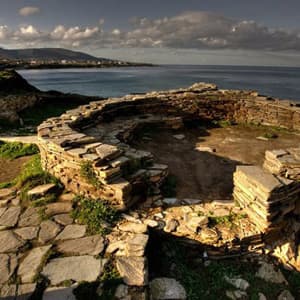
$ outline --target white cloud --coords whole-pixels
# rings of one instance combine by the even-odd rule
[[[131,20],[132,28],[126,30],[119,28],[107,31],[103,30],[102,25],[104,21],[100,20],[96,26],[83,27],[79,26],[67,27],[63,25],[57,25],[54,29],[45,31],[32,25],[22,26],[18,29],[14,30],[4,25],[0,26],[0,36],[1,42],[10,45],[16,44],[16,40],[18,45],[32,43],[41,46],[57,46],[82,47],[88,49],[133,47],[136,48],[156,48],[177,49],[216,50],[221,49],[277,51],[290,50],[300,52],[300,30],[287,30],[272,28],[262,25],[250,20],[237,20],[213,13],[199,11],[197,12],[186,12],[173,17],[166,17],[159,19],[135,18]]]
[[[0,40],[5,40],[9,34],[9,30],[7,26],[3,25],[4,26],[0,26]]]
[[[19,10],[19,14],[22,16],[28,16],[40,13],[40,9],[39,7],[31,6],[28,6],[24,7]]]

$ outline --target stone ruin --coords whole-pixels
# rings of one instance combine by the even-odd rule
[[[253,123],[296,130],[300,130],[300,107],[295,103],[263,96],[254,91],[222,90],[213,84],[197,83],[189,88],[135,95],[128,95],[121,98],[113,98],[101,101],[96,101],[69,111],[59,117],[48,119],[37,128],[43,168],[61,180],[67,190],[91,198],[105,200],[121,210],[127,210],[133,205],[145,201],[149,189],[159,189],[164,180],[168,175],[168,166],[155,163],[152,153],[134,149],[129,143],[144,126],[164,126],[175,129],[179,129],[189,122],[226,120],[237,123]],[[233,196],[236,202],[243,208],[260,233],[276,233],[279,228],[284,228],[292,217],[299,218],[300,172],[300,149],[295,149],[267,151],[264,167],[254,166],[238,166],[234,175],[234,187]],[[289,249],[291,255],[286,254],[284,259],[288,261],[289,257],[293,257],[292,265],[300,269],[297,246],[295,242]],[[295,241],[299,233],[299,228],[292,228],[292,236]],[[88,175],[84,175],[83,168]]]

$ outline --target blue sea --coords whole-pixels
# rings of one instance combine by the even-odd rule
[[[165,90],[189,86],[196,82],[205,82],[216,83],[220,88],[227,89],[246,89],[259,91],[261,94],[286,99],[292,99],[300,102],[300,68],[280,67],[259,67],[237,66],[197,66],[175,65],[162,65],[164,66],[146,67],[111,68],[105,69],[70,69],[48,70],[23,70],[18,72],[23,76],[32,84],[42,90],[57,90],[63,92],[75,93],[92,96],[113,97],[123,96],[125,94],[146,92],[156,90]]]

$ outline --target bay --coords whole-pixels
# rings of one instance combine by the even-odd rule
[[[196,82],[205,82],[216,83],[219,88],[228,89],[237,89],[258,90],[261,94],[284,99],[291,99],[300,102],[300,68],[281,67],[217,66],[163,65],[164,66],[144,67],[133,67],[98,69],[69,69],[47,70],[22,70],[18,72],[27,79],[32,84],[42,90],[57,90],[62,92],[75,93],[92,96],[113,97],[117,97],[132,93],[140,93],[158,90],[165,90],[189,86]]]

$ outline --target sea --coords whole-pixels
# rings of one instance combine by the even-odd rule
[[[256,90],[261,94],[283,99],[289,99],[300,102],[300,68],[288,67],[218,66],[182,65],[160,65],[162,66],[144,67],[129,67],[97,69],[69,69],[47,70],[20,70],[19,73],[33,85],[44,91],[53,90],[69,93],[76,93],[90,96],[113,97],[117,97],[133,93],[142,93],[152,91],[158,91],[184,87],[187,87],[197,82],[207,82],[217,84],[219,88],[226,89],[237,89]]]

